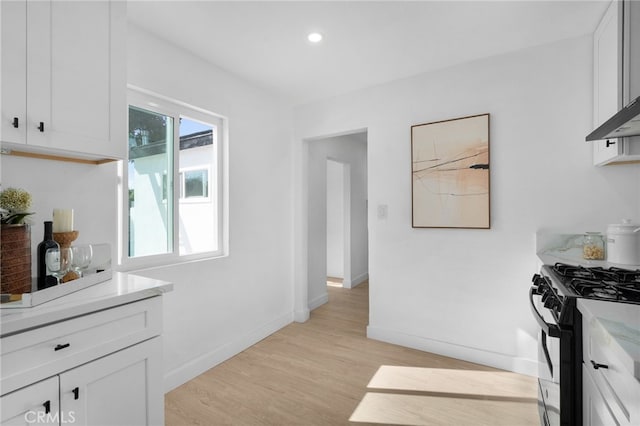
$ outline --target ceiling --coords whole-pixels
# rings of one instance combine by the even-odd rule
[[[197,55],[225,70],[283,97],[294,104],[302,104],[425,72],[525,48],[592,33],[610,1],[410,1],[252,1],[128,1],[129,22]],[[305,37],[312,31],[321,32],[325,38],[318,44],[311,44]]]

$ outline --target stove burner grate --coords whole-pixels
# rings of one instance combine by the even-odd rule
[[[601,280],[612,281],[618,283],[636,283],[640,288],[640,270],[629,270],[613,267],[607,269],[600,267],[588,267],[569,265],[561,263],[556,263],[553,267],[554,271],[561,276],[568,279],[579,278],[590,280]]]
[[[636,303],[640,303],[640,288],[634,283],[618,283],[610,281],[588,280],[578,278],[574,278],[569,282],[569,286],[579,294],[584,297],[597,299],[621,301],[627,301]]]
[[[599,288],[592,291],[593,296],[603,299],[612,300],[628,300],[618,292],[612,289],[608,288]]]

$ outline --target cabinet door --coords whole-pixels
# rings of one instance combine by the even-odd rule
[[[27,113],[26,126],[27,130],[26,137],[27,144],[31,145],[46,146],[51,133],[51,116],[50,83],[52,59],[51,52],[51,21],[50,17],[51,9],[51,2],[27,0],[27,22],[26,26],[27,34],[27,55],[26,70],[27,82],[26,87]]]
[[[611,411],[611,409],[598,389],[589,372],[587,367],[583,364],[583,424],[586,426],[604,426],[619,425]]]
[[[0,106],[0,141],[25,144],[26,140],[26,13],[26,1],[6,1],[0,3],[1,22],[0,26],[1,48],[0,93],[1,97]]]
[[[124,33],[125,11],[123,2],[115,1],[96,0],[92,1],[45,1],[29,2],[27,62],[28,75],[27,84],[27,102],[31,122],[27,134],[28,145],[113,157],[122,157],[126,143],[124,128],[126,78]],[[44,130],[38,128],[42,121]],[[50,47],[49,52],[41,46]]]
[[[594,129],[599,126],[621,109],[622,105],[622,60],[623,56],[622,29],[623,9],[619,1],[612,1],[602,20],[594,33],[594,99],[593,122]],[[611,139],[607,141],[593,141],[594,164],[603,164],[608,160],[624,153],[621,139]]]
[[[160,336],[117,352],[69,371],[60,375],[60,390],[61,408],[66,412],[73,412],[77,423],[87,425],[160,425],[164,423],[161,360],[161,343]]]
[[[34,424],[43,425],[58,425],[60,421],[60,417],[58,391],[58,377],[56,376],[4,395],[0,399],[0,422],[3,426],[24,425],[30,425]]]
[[[623,71],[623,87],[625,88],[623,94],[623,104],[626,105],[633,100],[640,96],[640,2],[626,0],[623,2],[624,12],[624,47],[624,51],[623,55],[626,61]]]

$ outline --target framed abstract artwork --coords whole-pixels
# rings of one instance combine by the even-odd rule
[[[490,185],[489,152],[489,113],[411,126],[412,184],[412,227],[417,228],[490,228]]]

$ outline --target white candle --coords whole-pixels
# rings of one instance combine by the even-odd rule
[[[53,209],[53,232],[69,232],[73,231],[73,209]]]

